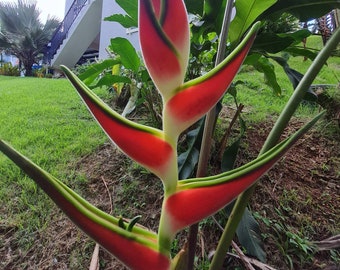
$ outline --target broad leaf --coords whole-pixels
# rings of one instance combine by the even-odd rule
[[[267,1],[259,0],[236,0],[235,4],[236,10],[236,16],[232,21],[230,27],[229,34],[229,38],[231,43],[236,43],[240,40],[242,36],[248,29],[256,20],[260,14],[261,14],[276,2],[276,0],[265,0]]]
[[[266,254],[263,248],[263,243],[261,240],[261,233],[259,225],[247,207],[238,226],[236,231],[238,239],[243,247],[246,249],[246,254],[253,256],[257,258],[262,262],[266,262]]]
[[[122,64],[125,68],[130,69],[135,72],[137,72],[140,66],[140,59],[135,49],[132,45],[127,39],[119,37],[111,39],[111,40],[109,48],[115,53],[119,55]]]
[[[241,141],[246,131],[246,126],[244,121],[241,116],[239,116],[240,128],[239,134],[238,136],[232,144],[226,148],[223,154],[221,162],[221,171],[224,172],[229,171],[233,169],[237,158],[240,146]]]
[[[189,178],[192,174],[198,162],[199,158],[199,152],[201,144],[202,137],[204,126],[204,121],[205,117],[197,123],[197,127],[186,134],[186,141],[188,145],[188,150],[179,155],[178,159],[178,163],[179,177],[180,180]]]
[[[263,50],[269,53],[277,53],[290,46],[295,41],[294,38],[288,36],[282,37],[276,34],[272,33],[262,33],[256,37],[253,47],[254,50]]]
[[[224,12],[226,8],[226,0],[206,0],[204,4],[204,15],[202,19],[203,23],[204,21],[205,28],[211,28],[210,32],[211,31],[215,31],[218,33],[220,33],[224,15]]]
[[[245,61],[245,64],[252,65],[256,68],[256,70],[264,74],[266,82],[266,84],[270,86],[273,90],[273,92],[277,95],[281,95],[281,88],[277,82],[276,77],[274,66],[270,62],[266,57],[258,53],[254,53],[250,55],[249,54]]]
[[[262,33],[258,35],[254,42],[253,48],[252,49],[256,50],[265,51],[268,53],[277,53],[282,51],[292,45],[299,44],[306,38],[310,36],[311,32],[307,30],[301,30],[291,33],[277,33],[279,34],[271,33]]]
[[[281,57],[272,56],[269,58],[271,58],[277,62],[279,64],[280,64],[287,75],[289,79],[292,84],[294,89],[296,88],[302,79],[304,75],[296,70],[295,70],[291,68],[290,67],[286,59],[285,59]],[[315,102],[316,101],[318,97],[311,87],[309,87],[306,91],[306,93],[304,97],[303,98],[304,100],[309,101]]]
[[[110,68],[111,70],[112,66],[113,66],[121,63],[119,59],[107,59],[99,63],[92,64],[87,68],[85,72],[84,72],[79,75],[79,79],[80,79],[87,85],[91,85],[98,77],[101,73]]]
[[[306,29],[302,29],[291,33],[279,33],[278,35],[281,37],[290,37],[294,38],[295,42],[295,44],[299,44],[305,39],[312,35],[312,33],[308,30]]]
[[[138,0],[128,0],[130,1],[122,0],[115,0],[118,5],[125,11],[127,15],[119,14],[115,14],[111,16],[104,18],[105,21],[112,21],[120,23],[123,27],[127,28],[134,27],[138,27]]]
[[[119,14],[115,14],[108,17],[104,18],[104,21],[109,21],[116,22],[120,24],[125,28],[129,28],[136,27],[138,26],[138,22],[131,18],[130,16],[126,15]],[[126,2],[128,2],[127,0]]]
[[[259,71],[264,73],[265,79],[266,84],[270,86],[275,94],[279,96],[281,95],[281,88],[277,81],[274,65],[265,57],[261,57],[255,65],[255,68]]]
[[[100,78],[96,83],[96,84],[90,86],[91,89],[104,86],[108,86],[109,87],[116,83],[131,83],[131,80],[127,77],[120,76],[108,74],[106,74]]]
[[[138,21],[138,0],[128,0],[130,1],[122,0],[115,0],[118,5],[133,19],[137,24]]]
[[[238,225],[236,232],[239,241],[241,245],[246,251],[245,253],[254,257],[265,263],[266,261],[266,254],[263,248],[263,243],[261,240],[262,237],[259,225],[257,221],[253,216],[251,211],[247,207],[243,214],[240,222]],[[226,206],[223,210],[224,210],[225,214],[229,217],[235,204],[235,201]]]
[[[202,16],[203,14],[203,10],[204,2],[206,1],[202,0],[184,0],[188,13],[189,13]]]
[[[296,56],[302,56],[307,58],[313,61],[316,58],[317,54],[317,53],[311,50],[307,49],[300,48],[294,47],[288,47],[290,48],[286,48],[284,51],[288,52],[289,54],[295,57]]]
[[[276,16],[274,17],[280,16],[283,12],[287,12],[292,14],[298,18],[302,21],[307,21],[311,19],[322,17],[322,16],[336,8],[340,8],[340,0],[326,0],[328,1],[322,0],[278,0],[276,4],[274,5],[261,15],[261,18]]]

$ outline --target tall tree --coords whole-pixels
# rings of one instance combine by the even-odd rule
[[[16,56],[24,67],[26,76],[32,76],[32,65],[39,61],[45,47],[49,41],[55,29],[58,27],[59,23],[58,19],[50,16],[44,25],[39,18],[41,12],[37,7],[35,0],[18,0],[17,3],[8,2],[0,3],[0,49],[4,49],[9,53]]]

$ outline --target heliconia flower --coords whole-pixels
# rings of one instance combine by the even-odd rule
[[[132,222],[129,223],[109,215],[90,204],[60,181],[43,170],[0,139],[0,150],[16,163],[29,176],[39,185],[76,225],[131,269],[146,270],[165,270],[176,269],[184,262],[184,256],[176,256],[172,263],[170,258],[171,242],[175,234],[180,230],[213,214],[222,208],[255,182],[276,163],[279,159],[322,115],[318,116],[293,135],[253,161],[237,169],[214,176],[178,181],[177,154],[177,141],[179,134],[209,111],[222,97],[242,64],[252,45],[259,27],[259,22],[254,25],[241,43],[224,61],[202,77],[184,83],[184,79],[189,57],[189,27],[184,0],[139,0],[139,28],[141,48],[145,63],[151,77],[162,96],[164,104],[163,115],[163,131],[135,123],[121,116],[104,103],[78,78],[65,66],[61,67],[97,121],[112,141],[125,153],[137,162],[161,178],[164,184],[164,199],[158,235]]]
[[[183,83],[188,63],[190,42],[189,25],[185,6],[183,0],[139,0],[139,34],[143,57],[147,68],[152,79],[165,100],[167,100],[171,91]]]
[[[172,166],[176,163],[176,152],[170,144],[165,140],[163,132],[157,129],[138,124],[128,120],[117,113],[103,102],[78,78],[66,67],[62,65],[62,69],[75,88],[78,92],[90,111],[106,133],[112,140],[123,152],[158,176],[164,180],[169,173],[169,170],[173,170]]]
[[[166,270],[170,268],[171,261],[168,254],[163,254],[159,252],[156,234],[138,226],[137,224],[128,230],[119,226],[119,219],[113,217],[90,204],[69,188],[64,184],[27,159],[7,144],[0,139],[0,151],[2,151],[42,188],[50,197],[76,225],[103,247],[120,260],[126,265],[132,269],[143,269],[147,270],[154,269],[162,269]],[[123,224],[128,228],[128,224]]]
[[[251,162],[243,166],[225,173],[209,177],[184,180],[178,182],[177,191],[166,199],[164,208],[165,214],[164,218],[168,221],[166,231],[171,233],[169,237],[185,227],[195,223],[215,213],[233,200],[241,193],[253,184],[279,160],[294,144],[300,137],[308,131],[323,114],[322,112],[310,122],[303,127],[294,134],[277,145],[267,152]]]
[[[205,75],[186,83],[172,91],[171,98],[165,103],[164,116],[164,125],[172,127],[172,133],[176,128],[178,134],[182,132],[208,112],[221,98],[226,91],[233,80],[249,51],[256,36],[257,31],[260,27],[260,23],[256,23],[252,28],[244,39],[232,53],[221,63]]]

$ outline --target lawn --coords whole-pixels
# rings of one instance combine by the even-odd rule
[[[264,83],[264,77],[262,73],[244,66],[234,80],[243,80],[247,84],[238,86],[238,96],[239,102],[245,104],[248,117],[250,121],[256,122],[265,120],[268,115],[273,115],[278,116],[284,106],[293,92],[293,88],[287,76],[283,71],[282,67],[273,61],[270,61],[274,66],[278,82],[282,89],[282,93],[280,97],[274,96],[272,89]],[[331,57],[328,61],[326,66],[324,66],[312,84],[319,84],[338,85],[340,81],[340,57]],[[290,57],[288,62],[290,67],[304,74],[312,63],[312,61],[308,59],[306,60],[302,57]],[[307,47],[313,49],[321,49],[322,41],[320,36],[312,36],[307,39]],[[311,113],[308,107],[300,107],[296,114],[302,117],[305,117],[311,114]],[[339,88],[333,87],[331,91],[331,95],[339,95]],[[227,96],[228,100],[232,100],[230,96]]]

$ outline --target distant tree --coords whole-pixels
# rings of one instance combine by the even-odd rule
[[[294,16],[288,13],[283,13],[280,17],[275,20],[270,20],[272,19],[265,20],[262,27],[262,31],[268,33],[277,33],[275,34],[282,33],[286,33],[293,32],[299,29],[299,20]]]
[[[0,49],[6,50],[9,53],[16,56],[25,69],[25,76],[32,76],[32,65],[40,60],[44,49],[51,37],[54,31],[58,26],[60,22],[55,17],[49,17],[44,25],[39,18],[41,12],[36,5],[36,1],[22,0],[18,0],[18,3],[6,2],[4,3],[0,2]]]

